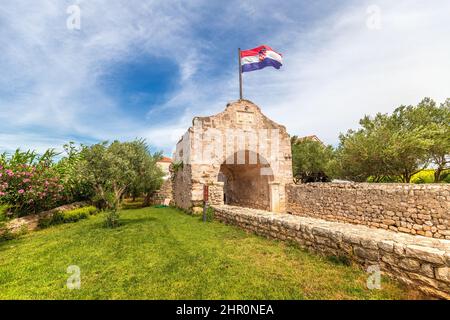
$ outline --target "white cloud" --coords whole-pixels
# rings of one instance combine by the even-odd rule
[[[450,11],[450,3],[446,1],[425,2],[421,1],[376,1],[381,11],[382,24],[380,30],[369,30],[366,25],[368,2],[343,9],[325,20],[316,28],[291,40],[292,46],[280,48],[285,54],[285,65],[282,72],[274,72],[261,75],[254,73],[248,76],[247,92],[277,121],[287,125],[289,131],[293,134],[305,135],[316,134],[329,143],[336,143],[339,133],[356,127],[359,119],[365,114],[374,114],[378,112],[389,112],[401,104],[416,104],[427,95],[442,102],[450,95],[448,77],[450,73],[450,51],[448,15]],[[271,80],[265,81],[265,77]]]
[[[189,59],[189,65],[182,65],[185,61],[182,53],[188,45],[188,8],[182,4],[159,3],[136,1],[75,1],[81,8],[81,30],[70,30],[66,28],[67,8],[73,1],[43,1],[12,1],[2,4],[0,11],[0,25],[2,32],[0,39],[2,70],[0,74],[0,129],[0,145],[12,147],[14,142],[23,147],[41,147],[37,140],[47,141],[49,136],[81,136],[96,139],[128,138],[135,137],[136,125],[123,107],[105,93],[97,82],[98,78],[113,65],[133,58],[136,54],[136,48],[140,48],[139,54],[160,55],[168,54],[181,65],[184,82],[196,71],[196,59]],[[175,45],[180,49],[178,54],[172,50]],[[196,57],[195,48],[190,52]],[[15,134],[15,139],[11,139],[11,134]]]
[[[311,21],[296,20],[295,13],[303,8],[298,2],[286,2],[275,12],[268,14],[264,5],[241,4],[241,10],[227,10],[213,18],[201,6],[210,3],[202,0],[185,2],[121,1],[67,1],[45,0],[29,2],[17,0],[3,3],[0,8],[0,57],[2,71],[0,75],[0,148],[60,146],[69,137],[87,137],[92,140],[145,137],[150,144],[170,152],[180,136],[191,124],[192,116],[214,114],[225,107],[226,102],[237,98],[237,76],[234,68],[212,77],[199,75],[199,65],[213,59],[204,55],[204,48],[211,49],[214,45],[203,40],[193,33],[196,26],[210,22],[229,31],[229,26],[240,22],[243,14],[256,26],[265,22],[268,15],[284,27],[265,38],[265,42],[284,54],[285,66],[279,71],[268,69],[244,75],[244,92],[246,97],[259,104],[264,112],[278,122],[287,125],[290,134],[306,135],[316,134],[328,143],[336,143],[338,134],[356,125],[362,115],[390,111],[400,104],[414,104],[427,95],[441,102],[449,95],[448,76],[450,72],[450,25],[447,21],[450,3],[444,0],[426,2],[417,0],[364,2],[349,1],[331,15],[318,15]],[[147,119],[137,123],[118,102],[104,92],[96,81],[113,65],[135,59],[136,53],[170,56],[180,68],[179,88],[165,103],[147,113]],[[66,29],[66,7],[76,2],[82,9],[80,32]],[[367,29],[367,6],[377,4],[381,10],[381,30]],[[223,41],[220,37],[212,41]]]
[[[376,1],[381,11],[381,29],[368,29],[367,24],[368,15],[367,9],[372,3],[353,2],[332,15],[316,21],[313,27],[305,31],[289,29],[266,40],[268,44],[277,43],[276,49],[284,53],[285,66],[279,71],[270,69],[244,74],[244,95],[258,104],[266,114],[287,127],[290,134],[305,135],[316,134],[327,143],[337,144],[339,133],[358,126],[358,121],[366,114],[373,115],[378,112],[390,112],[400,104],[415,104],[427,96],[443,102],[450,94],[447,78],[450,73],[450,44],[447,40],[450,33],[450,26],[447,22],[450,5],[447,1],[426,2],[418,1]],[[178,131],[191,125],[190,120],[195,115],[214,114],[224,107],[227,100],[232,100],[237,94],[237,76],[231,71],[223,78],[202,86],[185,86],[165,107],[177,108],[183,104],[188,106],[177,124]],[[262,14],[256,7],[244,5],[243,9],[255,16]]]

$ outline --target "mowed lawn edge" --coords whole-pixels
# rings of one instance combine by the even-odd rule
[[[368,274],[357,267],[344,265],[327,258],[306,252],[293,245],[263,238],[218,222],[203,223],[198,217],[188,215],[174,208],[144,208],[121,211],[122,226],[114,229],[103,228],[103,213],[75,223],[61,225],[30,233],[19,239],[0,243],[0,299],[407,299],[414,298],[416,294],[395,281],[382,277],[381,290],[368,290],[366,283]],[[70,290],[66,284],[71,274],[66,272],[69,266],[79,266],[81,283],[80,289]]]

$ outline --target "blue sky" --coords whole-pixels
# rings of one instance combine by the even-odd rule
[[[427,95],[442,103],[450,94],[450,25],[448,21],[450,2],[445,0],[425,1],[412,0],[384,1],[284,1],[276,4],[272,1],[220,1],[192,0],[188,1],[50,0],[5,0],[0,6],[0,151],[9,151],[18,147],[42,150],[50,147],[59,148],[67,141],[94,143],[102,140],[144,138],[156,149],[170,155],[178,139],[189,126],[194,116],[215,114],[238,97],[236,55],[238,46],[244,49],[266,44],[283,53],[284,65],[281,70],[269,69],[244,74],[244,96],[259,105],[268,116],[285,125],[291,134],[302,135],[316,134],[327,143],[337,144],[339,133],[355,127],[362,115],[388,111],[401,104],[415,104]],[[67,7],[76,4],[81,10],[81,30],[70,30],[66,27]]]

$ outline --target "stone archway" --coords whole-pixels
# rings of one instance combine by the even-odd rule
[[[274,178],[273,172],[269,164],[265,158],[254,152],[246,150],[247,151],[239,151],[230,157],[220,166],[220,170],[218,176],[218,181],[223,183],[224,204],[233,205],[253,208],[265,210],[272,210],[273,206],[271,202],[273,196],[271,195]]]
[[[178,142],[174,156],[174,162],[181,164],[173,174],[173,198],[176,205],[186,210],[194,212],[202,212],[205,185],[209,186],[209,204],[218,206],[225,203],[254,208],[259,208],[276,212],[286,212],[286,185],[292,182],[291,142],[285,127],[276,123],[265,116],[257,105],[247,100],[240,100],[229,104],[224,111],[215,115],[204,117],[195,117],[192,125]],[[245,154],[244,161],[237,159],[239,153]],[[248,161],[256,154],[258,162]],[[264,156],[270,163],[270,167],[266,161],[258,155]],[[268,171],[261,174],[263,169]],[[234,160],[228,159],[229,155]]]

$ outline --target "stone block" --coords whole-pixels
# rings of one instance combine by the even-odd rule
[[[359,257],[370,260],[370,261],[374,261],[378,260],[378,252],[374,250],[367,249],[360,247],[354,247],[354,254]]]
[[[406,248],[406,256],[412,257],[421,260],[429,262],[435,264],[439,265],[441,264],[445,264],[445,252],[438,249],[429,247],[413,245],[408,245]]]
[[[441,267],[435,269],[435,273],[436,279],[449,283],[450,283],[450,268],[448,267]]]
[[[431,264],[425,263],[423,264],[422,264],[420,269],[421,271],[421,273],[430,278],[434,278],[434,270]]]
[[[420,263],[418,260],[409,258],[404,258],[399,261],[399,266],[404,269],[411,271],[416,271],[420,269],[421,267]]]

